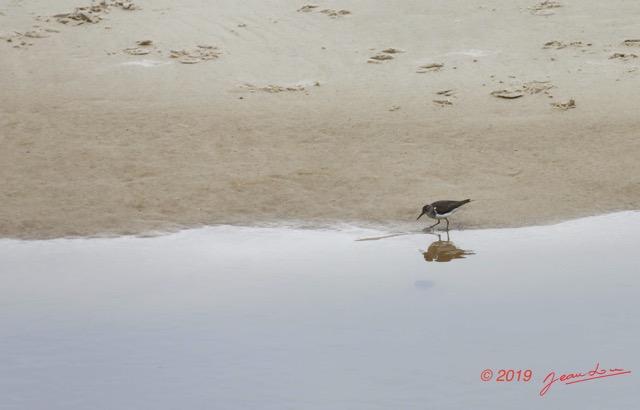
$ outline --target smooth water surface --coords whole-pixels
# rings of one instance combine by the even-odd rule
[[[386,233],[354,228],[322,231],[275,228],[212,227],[152,238],[68,239],[45,241],[0,240],[0,409],[441,409],[640,408],[640,337],[640,212],[626,212],[542,227],[497,230],[451,231],[448,237],[421,233]],[[570,379],[553,383],[544,396],[539,395],[549,372],[601,375],[601,371],[621,374],[565,385]],[[512,381],[496,382],[501,369],[511,371]],[[485,368],[494,371],[490,382],[480,380]]]

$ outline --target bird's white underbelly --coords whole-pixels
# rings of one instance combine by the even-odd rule
[[[436,215],[434,219],[444,219],[449,217],[459,210],[458,209],[458,208],[455,209],[446,214],[441,214],[437,213],[437,208],[436,211]]]

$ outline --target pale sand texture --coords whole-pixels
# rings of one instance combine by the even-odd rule
[[[493,227],[546,223],[586,215],[640,208],[640,58],[640,42],[622,42],[640,38],[636,1],[562,1],[562,7],[530,11],[537,1],[491,1],[482,6],[466,1],[317,1],[318,8],[298,12],[305,1],[135,0],[136,10],[124,10],[114,3],[97,24],[60,24],[52,15],[72,12],[86,1],[0,1],[0,186],[0,236],[33,238],[130,233],[223,223],[250,224],[274,221],[301,221],[312,226],[337,221],[420,227],[426,222],[414,222],[423,204],[440,199],[476,199],[452,219],[452,228]],[[511,100],[490,95],[504,89],[523,93],[523,84],[547,80],[537,88],[552,88]],[[171,57],[171,50],[191,52],[186,65]],[[564,111],[551,105],[573,99],[577,107]],[[322,9],[348,10],[351,14],[327,13]],[[136,41],[153,40],[152,46],[139,46]]]

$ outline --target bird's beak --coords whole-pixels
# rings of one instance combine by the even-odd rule
[[[421,216],[424,215],[425,212],[424,211],[418,216],[417,220],[420,219]]]

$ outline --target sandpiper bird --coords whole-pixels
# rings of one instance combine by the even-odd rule
[[[426,214],[430,219],[437,219],[437,223],[424,229],[426,230],[431,229],[440,223],[441,219],[445,219],[447,222],[447,232],[449,228],[449,222],[448,218],[452,215],[463,205],[471,201],[471,199],[466,199],[461,201],[445,200],[437,201],[426,205],[422,208],[422,212],[417,219]]]

